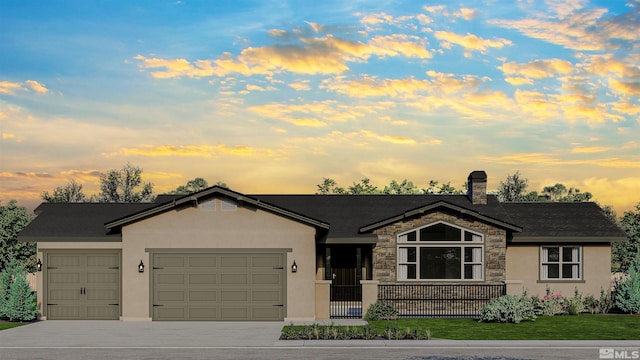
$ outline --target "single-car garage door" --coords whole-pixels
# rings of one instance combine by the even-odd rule
[[[197,254],[157,253],[153,255],[153,320],[283,320],[285,310],[284,253],[201,253]]]
[[[48,252],[46,258],[46,291],[47,319],[119,319],[120,311],[120,252],[72,252],[68,253]]]

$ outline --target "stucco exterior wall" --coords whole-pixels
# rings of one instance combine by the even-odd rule
[[[521,295],[523,290],[527,289],[528,294],[542,296],[546,293],[547,286],[551,291],[567,296],[573,296],[575,289],[584,295],[591,295],[598,296],[601,288],[609,292],[611,285],[611,250],[608,244],[582,245],[582,280],[568,281],[558,281],[540,280],[540,245],[509,245],[507,252],[506,273],[507,293]]]
[[[150,298],[151,268],[140,274],[136,268],[141,259],[146,264],[150,264],[150,253],[145,249],[184,249],[188,248],[209,249],[292,249],[286,256],[286,320],[315,320],[315,228],[263,211],[239,207],[232,211],[222,209],[219,199],[214,210],[204,211],[200,208],[189,208],[172,211],[126,226],[122,230],[122,259],[123,297],[122,320],[150,320]],[[294,259],[298,266],[298,272],[292,273],[290,269]]]
[[[441,221],[467,229],[484,235],[484,258],[485,264],[484,281],[474,283],[501,283],[505,278],[506,231],[470,218],[465,218],[444,212],[432,212],[425,215],[383,227],[374,231],[379,238],[373,250],[373,280],[378,280],[382,284],[391,284],[398,283],[407,284],[416,283],[416,281],[397,281],[397,234]],[[468,283],[468,281],[451,281],[451,283]],[[427,283],[434,283],[426,281],[421,281]]]

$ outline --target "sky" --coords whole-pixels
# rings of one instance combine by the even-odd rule
[[[529,192],[557,182],[591,192],[599,203],[613,206],[619,215],[640,203],[640,0],[585,1],[492,0],[480,1],[333,1],[264,0],[206,1],[183,0],[109,1],[0,1],[0,202],[15,200],[31,209],[39,203],[41,194],[74,180],[83,185],[86,194],[98,193],[100,174],[130,163],[143,168],[143,180],[153,182],[155,193],[167,192],[198,176],[212,184],[221,181],[240,193],[315,193],[323,178],[334,178],[343,188],[365,177],[381,189],[392,180],[408,179],[424,189],[432,179],[461,188],[471,170],[486,170],[490,192],[516,170],[529,181]]]

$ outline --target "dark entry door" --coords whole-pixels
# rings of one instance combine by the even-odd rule
[[[357,300],[361,300],[361,293],[360,280],[362,280],[362,252],[360,247],[348,246],[334,246],[326,249],[327,253],[327,263],[329,270],[330,281],[332,279],[331,294],[331,301]]]

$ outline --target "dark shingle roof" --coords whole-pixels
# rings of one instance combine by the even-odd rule
[[[502,203],[503,207],[515,222],[523,228],[522,232],[513,234],[513,242],[538,241],[557,241],[559,237],[569,241],[591,241],[595,242],[622,241],[626,238],[626,233],[609,220],[597,204],[590,202],[523,202],[521,203]]]
[[[74,239],[78,241],[101,238],[107,241],[111,239],[116,242],[120,240],[120,235],[111,233],[105,228],[104,223],[115,218],[153,207],[159,205],[155,203],[42,203],[34,211],[38,216],[24,229],[20,232],[19,237],[21,241],[41,241],[45,239],[49,241],[55,241],[63,238],[67,241]]]

